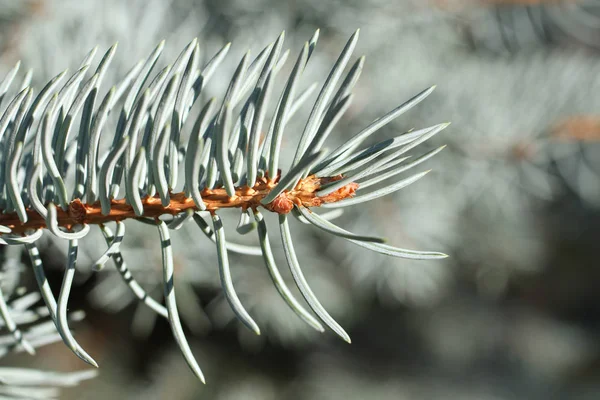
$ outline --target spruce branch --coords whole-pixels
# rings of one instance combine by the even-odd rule
[[[324,146],[353,101],[352,91],[360,77],[365,60],[363,56],[349,64],[360,32],[353,33],[320,90],[293,154],[289,171],[280,171],[282,145],[288,122],[308,99],[315,85],[299,93],[299,82],[318,41],[318,31],[303,46],[271,115],[273,98],[277,96],[276,79],[290,52],[283,51],[284,33],[252,59],[249,52],[242,55],[221,102],[210,99],[196,110],[202,91],[220,67],[231,46],[227,44],[201,68],[198,41],[194,38],[173,62],[153,75],[165,44],[161,42],[146,59],[136,64],[122,80],[101,96],[101,84],[118,46],[111,46],[91,74],[96,48],[86,55],[79,69],[62,84],[66,71],[53,78],[36,97],[27,84],[14,94],[0,119],[0,244],[23,245],[30,256],[40,291],[56,328],[69,348],[87,363],[96,366],[95,360],[80,347],[69,330],[66,312],[73,278],[77,267],[78,241],[98,227],[108,246],[92,267],[97,271],[111,261],[135,297],[163,318],[167,319],[188,365],[199,379],[205,379],[193,356],[182,329],[175,298],[173,251],[169,231],[178,229],[193,220],[207,238],[215,243],[221,282],[226,299],[240,320],[258,335],[261,330],[240,301],[232,278],[228,252],[262,256],[269,275],[283,300],[304,322],[322,333],[322,322],[349,343],[350,337],[322,306],[304,278],[294,247],[287,214],[330,234],[383,255],[413,259],[437,259],[447,257],[442,253],[401,249],[387,244],[383,238],[352,233],[330,222],[346,207],[396,192],[424,177],[424,171],[391,183],[390,179],[433,157],[442,147],[412,159],[404,154],[443,130],[448,123],[413,131],[362,148],[374,133],[425,99],[435,87],[428,88],[381,118],[376,120],[331,152]],[[150,297],[132,276],[124,258],[128,219],[157,227],[162,250],[164,306]],[[68,242],[68,261],[58,302],[49,288],[35,243],[45,231]],[[296,285],[315,317],[293,295],[280,273],[270,245],[268,227],[260,208],[279,215],[279,227],[286,258]],[[228,240],[220,214],[221,209],[239,209],[238,233],[247,234],[257,229],[258,246],[241,245]],[[20,68],[18,63],[0,85],[0,99],[4,98]],[[11,330],[21,346],[27,346],[16,329]],[[318,207],[334,209],[320,215],[314,211]],[[116,223],[115,234],[107,224]],[[212,227],[204,218],[210,214]]]

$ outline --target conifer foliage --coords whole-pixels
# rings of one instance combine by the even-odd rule
[[[173,63],[155,72],[165,42],[161,42],[146,59],[134,65],[125,76],[105,93],[100,89],[118,45],[110,46],[96,67],[92,67],[96,49],[91,50],[75,73],[62,72],[53,78],[36,94],[30,86],[31,73],[17,83],[19,63],[10,71],[0,85],[0,106],[6,102],[0,121],[0,244],[22,246],[31,258],[37,282],[51,318],[66,345],[81,359],[97,367],[95,360],[80,346],[69,329],[67,315],[69,295],[77,265],[78,242],[93,229],[100,229],[106,241],[106,250],[93,266],[97,271],[112,262],[137,298],[168,321],[184,357],[196,376],[205,379],[191,352],[182,329],[176,305],[173,255],[170,233],[187,223],[196,224],[203,235],[216,244],[221,284],[227,301],[241,322],[258,335],[261,331],[238,297],[231,275],[228,254],[234,252],[249,256],[260,255],[282,299],[305,322],[320,332],[326,326],[350,343],[348,334],[326,311],[311,290],[300,267],[288,221],[290,216],[315,228],[380,254],[413,259],[436,259],[446,257],[442,253],[401,249],[385,243],[385,239],[349,232],[331,221],[350,206],[359,206],[410,185],[425,176],[428,171],[395,178],[437,154],[443,147],[412,158],[407,153],[445,128],[448,123],[412,131],[369,145],[372,134],[426,98],[435,88],[428,88],[360,130],[337,148],[327,149],[327,139],[353,102],[352,91],[362,72],[364,56],[350,63],[359,35],[358,30],[350,37],[318,93],[302,132],[286,132],[286,125],[310,97],[316,85],[300,91],[303,72],[317,46],[318,30],[302,47],[281,90],[275,88],[276,78],[290,54],[283,51],[284,33],[252,59],[249,52],[242,56],[222,99],[210,99],[201,105],[202,91],[218,71],[231,46],[227,44],[204,65],[200,65],[200,49],[196,38],[187,45]],[[130,273],[120,246],[126,239],[126,220],[152,225],[157,231],[162,252],[164,304],[152,299]],[[57,300],[50,290],[36,243],[44,231],[66,241],[68,256],[62,286]],[[279,231],[288,266],[307,307],[287,288],[272,253],[264,211],[279,214]],[[238,234],[257,233],[258,246],[241,245],[227,240],[219,209],[239,209]],[[281,148],[285,134],[288,142],[297,143],[290,167],[282,172]],[[19,341],[23,337],[15,326],[14,337]]]

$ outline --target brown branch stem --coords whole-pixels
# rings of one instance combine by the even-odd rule
[[[261,206],[275,213],[284,214],[290,212],[294,205],[309,207],[317,207],[324,203],[332,203],[353,196],[358,187],[357,183],[351,183],[326,196],[318,197],[317,190],[324,184],[341,179],[341,175],[333,177],[320,178],[313,175],[299,181],[293,190],[283,192],[271,203],[264,205],[260,202],[276,186],[276,181],[271,181],[266,178],[260,178],[253,187],[237,187],[234,196],[229,198],[224,188],[204,189],[201,193],[207,211],[213,213],[220,209],[227,208],[255,209]],[[88,204],[84,203],[79,199],[74,199],[66,211],[58,207],[57,214],[58,225],[69,229],[78,224],[99,224],[124,220],[138,217],[131,206],[124,199],[112,200],[110,213],[106,215],[102,214],[100,203]],[[175,193],[171,192],[169,205],[163,206],[158,196],[142,198],[143,210],[143,218],[157,218],[165,214],[176,215],[189,209],[199,211],[193,200],[182,192]],[[0,213],[0,225],[8,227],[15,233],[23,233],[28,230],[46,228],[46,223],[43,217],[36,211],[32,209],[27,209],[28,221],[22,225],[16,213]]]

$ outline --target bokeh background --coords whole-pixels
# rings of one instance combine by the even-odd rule
[[[22,73],[31,67],[37,88],[66,67],[75,68],[93,45],[105,49],[117,40],[120,45],[106,80],[112,84],[162,39],[168,41],[163,60],[172,60],[191,39],[197,36],[205,60],[231,40],[229,58],[207,88],[206,97],[223,94],[236,62],[248,48],[255,55],[284,29],[292,60],[317,27],[322,35],[302,81],[321,83],[353,30],[362,29],[355,56],[366,55],[366,64],[351,107],[330,139],[334,145],[428,86],[438,84],[431,97],[379,132],[377,139],[451,120],[452,125],[420,150],[447,143],[447,149],[426,163],[433,171],[426,178],[395,194],[349,210],[339,223],[351,230],[382,235],[400,247],[443,251],[451,256],[442,261],[408,261],[377,255],[314,229],[295,225],[294,237],[307,278],[327,309],[348,331],[354,341],[350,346],[331,333],[317,334],[299,320],[278,297],[260,258],[232,256],[234,280],[244,302],[263,330],[258,338],[236,321],[220,293],[214,245],[196,231],[182,229],[174,234],[178,299],[187,336],[209,382],[205,387],[194,378],[176,347],[167,324],[138,304],[112,268],[93,274],[89,268],[103,245],[99,234],[84,239],[71,309],[84,311],[86,316],[74,325],[76,338],[100,364],[99,375],[56,394],[63,399],[353,399],[600,399],[600,264],[597,256],[600,243],[600,1],[488,0],[292,0],[184,0],[180,1],[2,0],[0,4],[0,71],[3,75],[20,59]],[[160,298],[161,267],[157,233],[130,224],[123,249],[137,278],[156,298]],[[12,307],[34,322],[36,307],[35,286],[27,260],[2,249],[2,289]],[[9,353],[0,358],[1,365],[66,372],[87,371],[88,367],[59,342],[39,348],[37,356]],[[59,290],[67,244],[44,236],[41,247],[51,283]],[[310,107],[305,107],[287,132],[302,128]],[[278,238],[272,240],[279,261],[284,262]],[[284,151],[291,156],[295,143],[284,143]],[[253,238],[235,238],[250,244]]]

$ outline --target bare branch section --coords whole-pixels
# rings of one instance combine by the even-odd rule
[[[235,196],[229,197],[224,188],[204,189],[201,194],[206,206],[206,210],[212,213],[224,208],[256,209],[260,206],[279,214],[286,214],[290,212],[294,205],[308,207],[317,207],[325,203],[333,203],[353,196],[358,187],[358,183],[350,183],[330,194],[318,197],[317,192],[323,185],[342,179],[342,175],[323,178],[312,175],[300,180],[292,190],[282,192],[275,200],[265,205],[261,204],[261,200],[266,197],[277,184],[277,180],[271,181],[266,177],[259,179],[253,187],[235,187]],[[67,210],[57,209],[57,218],[59,226],[69,229],[78,224],[101,224],[109,222],[122,221],[132,218],[139,218],[131,205],[127,204],[125,199],[111,200],[110,214],[102,214],[100,202],[87,204],[78,199],[71,201]],[[170,192],[170,205],[163,206],[159,195],[142,198],[143,218],[157,218],[165,214],[176,215],[189,209],[199,211],[192,198],[187,196],[182,192],[174,193]],[[0,214],[0,224],[10,228],[13,233],[22,233],[31,229],[47,228],[45,220],[36,210],[27,209],[28,221],[22,225],[16,213]]]
[[[570,141],[597,142],[600,138],[600,117],[596,115],[575,115],[564,120],[551,127],[551,135],[553,139],[561,141]]]

